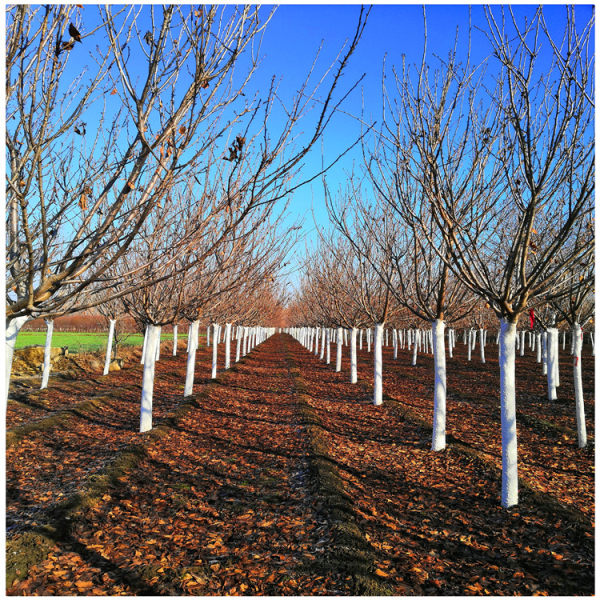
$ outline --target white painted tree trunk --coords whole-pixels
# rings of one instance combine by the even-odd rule
[[[434,369],[434,409],[433,422],[432,451],[438,451],[444,449],[446,445],[446,361],[444,344],[446,339],[444,333],[445,325],[444,320],[436,319],[432,325]]]
[[[560,355],[559,332],[557,328],[554,338],[555,350],[555,357],[554,366],[555,374],[554,372],[555,385],[557,388],[560,387],[560,361],[559,359]]]
[[[393,353],[394,359],[397,359],[398,353],[398,334],[396,329],[394,328],[392,331],[392,335]]]
[[[326,364],[330,365],[331,359],[330,345],[331,343],[331,332],[330,328],[327,329],[326,344],[327,347],[326,352]]]
[[[360,329],[359,336],[359,349],[362,350],[363,344],[363,331],[364,330]]]
[[[226,323],[225,328],[225,369],[230,369],[231,342],[231,323]]]
[[[321,333],[321,343],[320,356],[320,360],[324,359],[325,346],[326,340],[326,328],[322,328]]]
[[[240,327],[238,327],[236,337],[237,337],[236,342],[236,356],[235,363],[239,362],[240,358],[241,348],[241,341],[242,339],[241,334]]]
[[[385,345],[386,347],[389,346],[388,339],[388,331],[390,331],[386,329],[385,332]]]
[[[146,350],[147,346],[148,330],[148,326],[147,324],[144,333],[143,347],[142,348],[141,364],[145,364]]]
[[[576,322],[573,326],[572,336],[575,341],[573,364],[575,399],[576,420],[578,437],[578,447],[582,448],[587,445],[587,439],[584,404],[582,382],[581,363],[583,334],[580,325]]]
[[[184,397],[192,395],[195,371],[195,361],[198,344],[199,320],[191,322],[188,332],[188,352],[186,368],[186,377],[184,389]]]
[[[318,356],[319,352],[319,350],[320,330],[317,326],[315,334],[315,349],[314,353],[317,357]]]
[[[211,341],[210,339],[211,325],[207,326],[206,343],[207,347],[210,347]]]
[[[556,359],[555,352],[556,348],[554,339],[557,332],[556,328],[549,328],[547,331],[547,347],[546,345],[547,353],[547,378],[548,398],[551,402],[557,399],[555,379],[556,369],[555,363]]]
[[[158,361],[160,357],[160,343],[161,329],[162,329],[160,325],[159,328],[159,342],[156,347],[156,351],[155,360]]]
[[[374,346],[374,381],[373,404],[378,406],[382,404],[382,351],[383,331],[384,323],[378,323],[375,325]]]
[[[536,357],[537,363],[541,363],[542,359],[542,343],[541,332],[536,332],[535,336],[536,340]]]
[[[53,325],[54,323],[52,319],[45,319],[46,324],[47,328],[44,352],[43,371],[42,375],[42,379],[40,389],[44,389],[47,387],[48,383],[51,366],[51,352],[53,329]]]
[[[351,359],[350,381],[354,384],[357,383],[357,335],[358,331],[356,327],[353,327],[351,331],[350,341]]]
[[[214,379],[217,377],[217,361],[218,345],[218,341],[219,325],[215,323],[213,325],[213,341],[212,348],[213,346],[212,357],[212,367],[211,378]]]
[[[479,330],[480,336],[480,354],[481,362],[485,364],[485,338],[484,331],[485,330],[481,329]]]
[[[248,352],[248,328],[244,326],[243,339],[243,347],[242,356],[246,356]]]
[[[565,350],[566,340],[566,331],[563,330],[562,333],[562,348],[563,352]]]
[[[370,352],[371,352],[371,330],[370,328],[366,330],[367,346],[367,351]]]
[[[112,348],[114,333],[116,322],[117,321],[113,319],[109,319],[109,330],[107,343],[106,350],[105,362],[104,366],[103,375],[108,375],[109,371],[112,353]]]
[[[542,332],[542,358],[543,374],[547,376],[548,349],[548,338],[547,331]]]
[[[471,339],[472,337],[472,330],[470,329],[468,333],[468,342],[467,346],[468,356],[468,361],[471,361],[472,343]]]
[[[140,432],[142,433],[152,429],[152,413],[153,391],[155,368],[157,346],[160,344],[160,326],[148,325],[146,329],[146,336],[147,340],[143,374],[141,403],[140,420]]]
[[[5,342],[5,390],[5,408],[8,397],[11,374],[14,353],[17,337],[23,325],[31,319],[29,316],[21,316],[6,321]]]
[[[520,348],[520,356],[524,356],[525,346],[525,331],[523,330],[521,331]]]
[[[454,333],[454,329],[449,329],[448,332],[448,352],[449,358],[453,358]],[[434,340],[434,353],[435,351],[435,338]]]
[[[595,349],[594,336],[593,332],[590,332],[590,341],[592,345],[592,355],[595,356]]]
[[[532,351],[536,351],[536,342],[537,336],[535,332],[531,332],[530,335],[531,335],[530,346]]]
[[[336,340],[337,344],[336,365],[336,372],[341,372],[342,356],[343,329],[340,327],[338,327],[337,332],[337,336]]]
[[[502,318],[501,325],[499,357],[500,375],[501,422],[502,440],[502,480],[501,503],[503,507],[508,508],[518,503],[518,462],[516,416],[515,381],[515,350],[516,324],[508,322]]]
[[[172,355],[175,356],[177,355],[177,345],[178,329],[178,325],[174,324],[176,325],[173,325],[173,350]]]
[[[412,356],[412,366],[415,366],[417,363],[417,357],[418,345],[417,341],[418,333],[417,331],[413,331],[412,334],[412,351],[413,349]]]

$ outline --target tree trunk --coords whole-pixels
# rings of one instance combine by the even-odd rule
[[[542,334],[542,358],[543,374],[547,376],[548,350],[548,335],[546,330]]]
[[[178,327],[177,325],[173,325],[173,351],[172,355],[176,357],[177,351],[177,341]]]
[[[53,327],[54,323],[52,319],[45,319],[46,324],[47,328],[44,352],[43,371],[42,375],[42,379],[40,389],[44,389],[47,387],[48,383],[51,365],[51,349],[52,343]]]
[[[480,354],[481,362],[485,364],[485,342],[484,331],[485,330],[481,329],[479,330],[480,336]]]
[[[412,357],[412,366],[416,366],[417,360],[417,353],[418,349],[417,338],[417,332],[413,330],[412,335],[412,350],[413,348]]]
[[[193,394],[193,386],[195,371],[195,364],[196,352],[198,344],[199,319],[190,324],[189,331],[189,337],[188,352],[186,370],[186,377],[184,391],[184,398]]]
[[[160,326],[148,325],[146,329],[146,339],[147,339],[143,373],[140,421],[140,432],[142,433],[152,429],[152,407],[154,378],[157,346],[160,344]]]
[[[524,330],[520,332],[521,337],[520,342],[520,356],[524,356],[525,346],[525,332]]]
[[[353,384],[357,383],[357,333],[358,331],[356,327],[353,327],[351,331],[350,348],[351,346],[351,375],[350,380]]]
[[[326,328],[322,328],[321,333],[321,345],[320,356],[320,360],[324,359],[325,346],[326,338]]]
[[[555,362],[557,358],[556,353],[555,335],[557,334],[557,330],[554,328],[549,328],[547,331],[547,343],[546,347],[547,351],[547,380],[548,398],[551,402],[557,399],[555,376],[556,376],[556,367]]]
[[[472,343],[471,341],[472,337],[472,330],[469,330],[468,335],[468,342],[467,346],[468,354],[468,361],[471,361]]]
[[[536,340],[536,357],[537,363],[541,363],[542,359],[542,343],[541,332],[536,332],[535,336]]]
[[[18,334],[24,324],[32,318],[28,316],[21,316],[8,320],[6,324],[5,339],[5,410],[8,397],[12,366],[15,346]]]
[[[315,348],[314,353],[317,357],[319,353],[319,344],[320,334],[320,330],[317,326],[315,333]]]
[[[331,331],[329,327],[327,330],[326,345],[327,345],[326,354],[326,364],[329,365],[331,361],[330,342],[331,344]]]
[[[555,376],[554,374],[555,380],[555,384],[556,388],[560,387],[560,353],[559,336],[559,332],[557,328],[554,336],[555,352],[555,360],[554,364]]]
[[[338,327],[337,330],[337,340],[336,338],[337,343],[336,366],[336,372],[341,372],[342,356],[343,330],[341,327]]]
[[[445,325],[444,321],[438,318],[432,323],[433,345],[434,371],[434,407],[433,424],[432,451],[438,451],[444,449],[446,445],[446,361],[444,344],[446,339],[444,333]]]
[[[226,323],[225,328],[225,368],[226,370],[230,368],[230,362],[231,340],[231,323]]]
[[[518,462],[516,416],[515,383],[515,350],[516,324],[502,319],[501,324],[499,357],[500,367],[501,430],[502,434],[502,480],[501,503],[503,507],[508,508],[518,503]]]
[[[117,320],[111,319],[109,321],[109,330],[107,343],[106,350],[106,354],[103,375],[107,375],[109,372],[109,368],[111,360],[113,340],[116,321]]]
[[[213,325],[213,332],[212,367],[211,378],[214,379],[217,377],[217,363],[218,341],[219,325],[215,323]]]
[[[236,344],[236,358],[235,363],[239,362],[240,358],[241,348],[241,339],[242,339],[240,327],[238,325],[236,336],[237,337]]]
[[[141,359],[140,363],[144,365],[146,354],[147,343],[148,333],[148,325],[146,325],[144,333],[144,337],[142,351]]]
[[[581,361],[583,334],[580,325],[576,322],[573,326],[572,336],[575,341],[574,350],[573,367],[574,381],[575,399],[576,419],[578,439],[578,447],[582,448],[587,445],[587,440],[584,405],[582,384]]]
[[[206,343],[207,347],[210,347],[210,337],[211,325],[207,326]]]
[[[375,325],[374,348],[374,388],[373,403],[378,406],[382,404],[382,351],[383,331],[384,323],[378,323]]]

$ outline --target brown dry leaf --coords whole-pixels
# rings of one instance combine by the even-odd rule
[[[78,589],[81,590],[92,588],[94,585],[92,581],[75,581],[75,584]]]

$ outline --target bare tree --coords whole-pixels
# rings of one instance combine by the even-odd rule
[[[421,184],[439,228],[445,235],[449,255],[438,253],[465,285],[486,300],[501,320],[500,349],[503,483],[502,503],[506,508],[518,503],[518,482],[514,370],[516,322],[528,307],[535,306],[567,269],[589,255],[593,250],[573,243],[572,236],[593,211],[593,105],[590,101],[593,79],[589,49],[592,22],[577,30],[574,20],[574,10],[568,9],[564,39],[557,45],[549,39],[541,7],[533,20],[522,26],[511,9],[502,11],[500,25],[493,9],[486,10],[489,28],[487,35],[498,71],[487,99],[483,93],[488,79],[474,77],[476,71],[459,69],[454,60],[445,65],[451,94],[439,94],[423,63],[414,88],[410,77],[404,76],[400,89],[402,93],[405,167]],[[551,62],[541,65],[541,47],[552,52]]]
[[[440,450],[445,447],[446,427],[446,374],[445,333],[446,323],[459,321],[472,310],[474,296],[451,271],[447,263],[439,254],[448,252],[443,235],[431,213],[431,204],[427,202],[417,181],[408,175],[402,164],[403,157],[398,151],[400,139],[398,129],[385,129],[376,137],[375,150],[369,151],[364,144],[366,170],[373,187],[366,190],[352,178],[350,188],[336,206],[330,205],[330,215],[336,226],[350,241],[356,252],[363,253],[366,259],[373,255],[371,248],[376,246],[387,259],[383,264],[390,265],[389,269],[380,269],[376,261],[371,265],[382,279],[397,303],[410,311],[417,319],[431,323],[434,361],[434,404],[432,450]],[[421,234],[423,229],[428,230],[428,240]],[[413,361],[416,361],[416,344],[413,350]]]
[[[307,80],[286,108],[287,119],[277,132],[268,127],[274,106],[279,97],[274,83],[264,98],[246,99],[243,91],[256,66],[255,44],[269,20],[261,21],[258,7],[133,7],[117,10],[101,9],[97,31],[107,36],[91,58],[98,66],[89,77],[84,69],[74,88],[84,90],[77,95],[71,87],[70,65],[95,31],[86,32],[75,7],[22,8],[9,11],[7,46],[7,99],[9,167],[7,187],[8,247],[7,272],[7,382],[14,342],[22,324],[33,316],[52,315],[97,304],[101,299],[82,294],[94,281],[112,289],[115,282],[106,277],[112,265],[124,255],[150,214],[179,185],[193,181],[200,191],[218,184],[216,213],[227,206],[230,218],[220,235],[225,236],[258,206],[281,199],[303,182],[290,183],[302,160],[322,134],[351,87],[337,99],[338,82],[362,34],[368,12],[361,9],[354,37],[339,55],[338,60],[311,89]],[[303,139],[297,146],[300,123],[305,122],[315,99],[322,101]],[[63,41],[65,27],[72,18],[81,32],[81,45],[71,39]],[[233,68],[249,50],[245,74],[233,76]],[[125,279],[133,290],[149,284],[132,273]],[[139,28],[139,16],[148,17],[152,28],[144,33]],[[94,100],[103,105],[92,114]],[[229,148],[217,142],[228,137]],[[82,119],[95,120],[93,127]]]

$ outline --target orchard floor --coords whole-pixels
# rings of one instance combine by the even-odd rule
[[[589,447],[577,449],[570,355],[561,350],[559,401],[548,403],[542,370],[529,349],[517,362],[520,504],[507,511],[499,506],[501,476],[497,346],[488,342],[485,366],[480,363],[478,349],[470,363],[460,341],[448,366],[447,449],[430,451],[433,377],[431,356],[420,355],[414,368],[406,350],[394,361],[391,348],[384,348],[384,404],[377,408],[370,403],[371,354],[359,352],[359,384],[348,384],[349,357],[338,374],[287,335],[274,335],[215,381],[210,380],[210,348],[198,351],[194,395],[184,400],[185,351],[172,358],[166,343],[157,368],[154,395],[154,430],[138,434],[141,367],[134,359],[128,367],[105,377],[51,378],[49,388],[9,402],[7,414],[7,592],[11,595],[588,595],[594,594],[594,370],[590,347],[584,347],[583,373]],[[219,364],[223,364],[223,346],[219,347]]]

